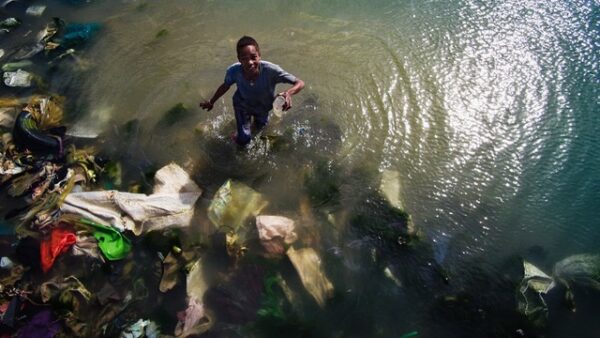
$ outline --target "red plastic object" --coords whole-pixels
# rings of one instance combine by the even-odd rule
[[[63,228],[54,228],[49,237],[41,242],[40,252],[41,256],[41,263],[42,269],[45,273],[49,271],[54,263],[57,257],[68,250],[72,245],[76,243],[77,238],[74,232],[68,230]]]

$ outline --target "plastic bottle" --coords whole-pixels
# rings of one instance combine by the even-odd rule
[[[273,102],[273,112],[276,117],[281,118],[283,111],[283,107],[285,103],[285,97],[278,95]]]

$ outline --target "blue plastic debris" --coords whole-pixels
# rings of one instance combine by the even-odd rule
[[[88,41],[100,30],[101,26],[99,23],[88,23],[84,24],[72,23],[68,23],[65,28],[65,32],[61,40],[61,47],[67,48],[82,44]]]

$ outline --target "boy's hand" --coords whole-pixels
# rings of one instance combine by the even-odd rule
[[[200,107],[208,111],[209,111],[213,108],[213,104],[209,101],[204,101],[199,104]]]
[[[285,102],[282,108],[284,110],[282,111],[286,111],[289,110],[292,106],[292,102],[291,95],[286,91],[285,91],[278,94],[279,96],[283,96],[285,98]]]

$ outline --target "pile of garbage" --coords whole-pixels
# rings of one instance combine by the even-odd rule
[[[4,198],[12,209],[4,215],[0,248],[0,333],[21,337],[44,335],[77,337],[108,336],[137,337],[188,337],[208,332],[235,333],[244,336],[264,322],[284,323],[307,309],[325,309],[337,291],[323,259],[322,230],[318,231],[314,205],[328,210],[340,202],[339,180],[324,165],[305,172],[308,197],[300,201],[299,212],[285,215],[272,214],[269,199],[243,182],[227,179],[204,206],[199,202],[203,191],[184,169],[174,163],[166,164],[154,173],[151,188],[143,193],[135,183],[126,191],[118,190],[122,185],[122,166],[98,153],[94,146],[79,147],[62,124],[65,98],[41,95],[31,97],[27,103],[16,100],[1,100],[0,184]],[[387,178],[381,193],[369,194],[353,214],[328,215],[328,223],[339,231],[356,231],[364,240],[364,266],[374,265],[381,276],[400,288],[414,274],[410,268],[402,270],[397,251],[411,251],[418,246],[420,235],[394,196],[398,187]],[[200,223],[210,223],[210,231],[191,236]],[[432,266],[431,261],[422,262],[423,268]]]
[[[148,302],[151,294],[156,292],[142,275],[144,268],[134,266],[139,259],[136,254],[144,236],[160,235],[191,226],[196,204],[203,191],[180,166],[171,163],[156,171],[151,194],[103,189],[102,180],[119,181],[119,170],[110,170],[109,162],[98,158],[92,148],[79,149],[65,141],[64,133],[50,133],[60,127],[63,99],[51,96],[34,96],[24,107],[17,101],[2,101],[2,146],[0,154],[0,181],[9,196],[22,204],[5,216],[15,225],[2,223],[3,232],[8,233],[7,241],[2,247],[0,290],[1,331],[23,337],[38,336],[42,331],[48,336],[62,335],[82,337],[112,335],[118,331],[123,337],[164,336],[164,328],[152,321],[142,318],[131,322],[128,311],[144,314],[133,304]],[[277,260],[286,255],[309,293],[321,307],[332,296],[333,286],[324,273],[318,253],[310,247],[293,247],[297,237],[294,220],[281,216],[260,214],[269,203],[262,195],[242,183],[228,179],[216,193],[207,211],[208,217],[219,233],[224,234],[222,253],[216,244],[214,248],[186,246],[188,242],[176,238],[176,244],[154,252],[162,267],[159,279],[154,278],[158,291],[167,293],[181,283],[186,283],[186,307],[181,308],[172,336],[183,337],[204,332],[211,327],[214,317],[204,307],[205,296],[211,284],[205,279],[204,258],[208,252],[225,254],[237,264],[246,256],[253,239],[258,239],[261,246],[260,255]],[[217,280],[226,287],[239,271],[234,269]],[[256,295],[263,294],[260,283]],[[253,219],[256,225],[250,227],[248,222]],[[216,312],[222,311],[223,307],[214,307]],[[280,276],[275,281],[285,283]],[[12,132],[7,131],[12,121]]]

